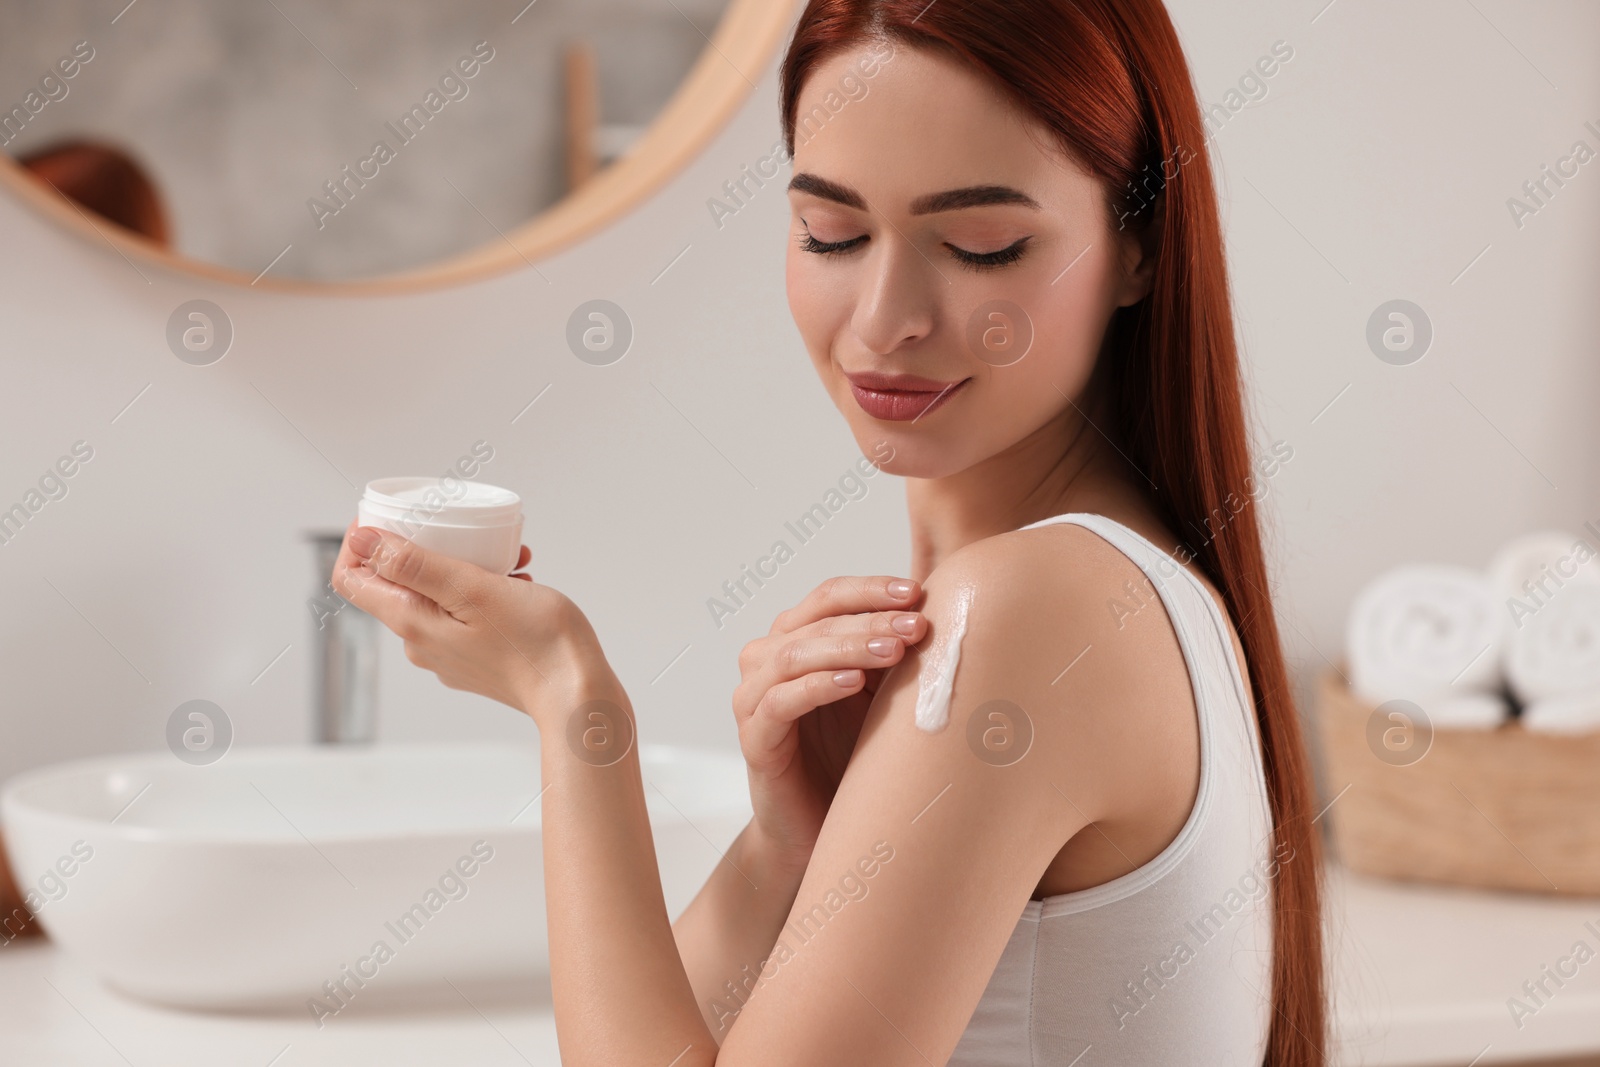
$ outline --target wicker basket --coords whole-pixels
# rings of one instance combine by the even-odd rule
[[[1600,733],[1564,737],[1529,732],[1513,722],[1491,731],[1436,729],[1423,756],[1379,758],[1368,734],[1376,708],[1352,694],[1338,674],[1330,670],[1319,677],[1316,713],[1332,806],[1327,813],[1337,854],[1348,868],[1362,873],[1399,879],[1580,896],[1600,895]]]

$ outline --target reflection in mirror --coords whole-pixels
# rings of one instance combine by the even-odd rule
[[[540,214],[630,150],[705,50],[729,0],[536,0],[532,3],[345,0],[330,4],[285,0],[220,5],[194,0],[124,5],[122,0],[11,0],[0,8],[0,149],[105,226],[109,220],[196,259],[254,276],[269,267],[278,278],[353,279],[414,269],[492,242]]]

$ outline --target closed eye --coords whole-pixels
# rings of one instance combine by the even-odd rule
[[[970,251],[948,243],[944,245],[958,261],[969,268],[978,271],[998,269],[1016,262],[1023,256],[1026,244],[1032,239],[1030,235],[1021,238],[1007,247],[991,252],[979,253]],[[797,238],[802,251],[820,255],[845,255],[862,246],[869,239],[866,234],[840,241],[826,242],[817,239],[806,229]]]
[[[1031,239],[1031,235],[1021,238],[1012,244],[1000,250],[986,253],[974,253],[947,243],[946,246],[958,261],[971,268],[978,271],[997,269],[1016,262],[1022,257],[1026,245]]]
[[[841,241],[829,242],[818,241],[808,230],[797,237],[802,250],[809,253],[823,255],[839,255],[848,253],[867,241],[867,234]]]

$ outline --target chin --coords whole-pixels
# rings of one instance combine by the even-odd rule
[[[884,425],[864,417],[848,420],[861,453],[881,471],[902,478],[934,479],[957,473],[972,464],[970,457],[959,456],[952,443],[930,427],[907,428],[907,423]]]

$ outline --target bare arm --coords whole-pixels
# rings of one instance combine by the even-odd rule
[[[570,1065],[665,1064],[702,1067],[717,1060],[717,1046],[701,1014],[668,921],[646,806],[630,701],[602,653],[589,622],[569,600],[551,588],[494,574],[418,548],[394,534],[353,527],[334,567],[333,586],[345,599],[380,619],[404,641],[408,659],[437,674],[447,686],[478,692],[530,713],[541,732],[542,821],[552,992],[563,1062]]]
[[[526,710],[541,729],[547,900],[553,994],[563,1062],[570,1064],[905,1064],[942,1063],[954,1047],[1036,882],[1062,844],[1105,811],[1108,783],[1126,773],[1128,760],[1086,741],[1073,701],[1084,696],[1075,672],[1055,686],[1051,679],[1059,652],[1094,638],[1088,610],[1062,610],[1085,599],[1040,573],[1040,561],[1011,546],[960,551],[928,581],[926,613],[936,634],[951,618],[958,587],[970,581],[983,590],[972,609],[949,725],[931,734],[914,725],[917,674],[892,671],[870,708],[778,940],[720,1049],[704,1016],[665,912],[632,728],[632,707],[581,613],[554,590],[497,577],[386,539],[381,552],[358,532],[345,549],[376,563],[375,577],[359,574],[343,558],[334,587],[405,638],[408,656],[453,687],[472,689]],[[969,747],[968,719],[994,698],[1028,710],[1034,733],[1027,757],[1002,767]]]
[[[673,928],[678,951],[706,1025],[719,1043],[728,1032],[737,1014],[759,980],[760,967],[769,954],[801,884],[804,868],[783,864],[770,847],[759,844],[760,828],[752,821],[738,837]]]
[[[865,716],[889,668],[900,662],[927,633],[927,620],[915,609],[924,595],[919,583],[905,578],[878,576],[838,576],[816,586],[800,603],[778,615],[767,635],[748,642],[739,657],[741,681],[731,701],[747,766],[754,817],[674,928],[679,951],[707,1024],[720,1043],[752,992],[793,902]]]

